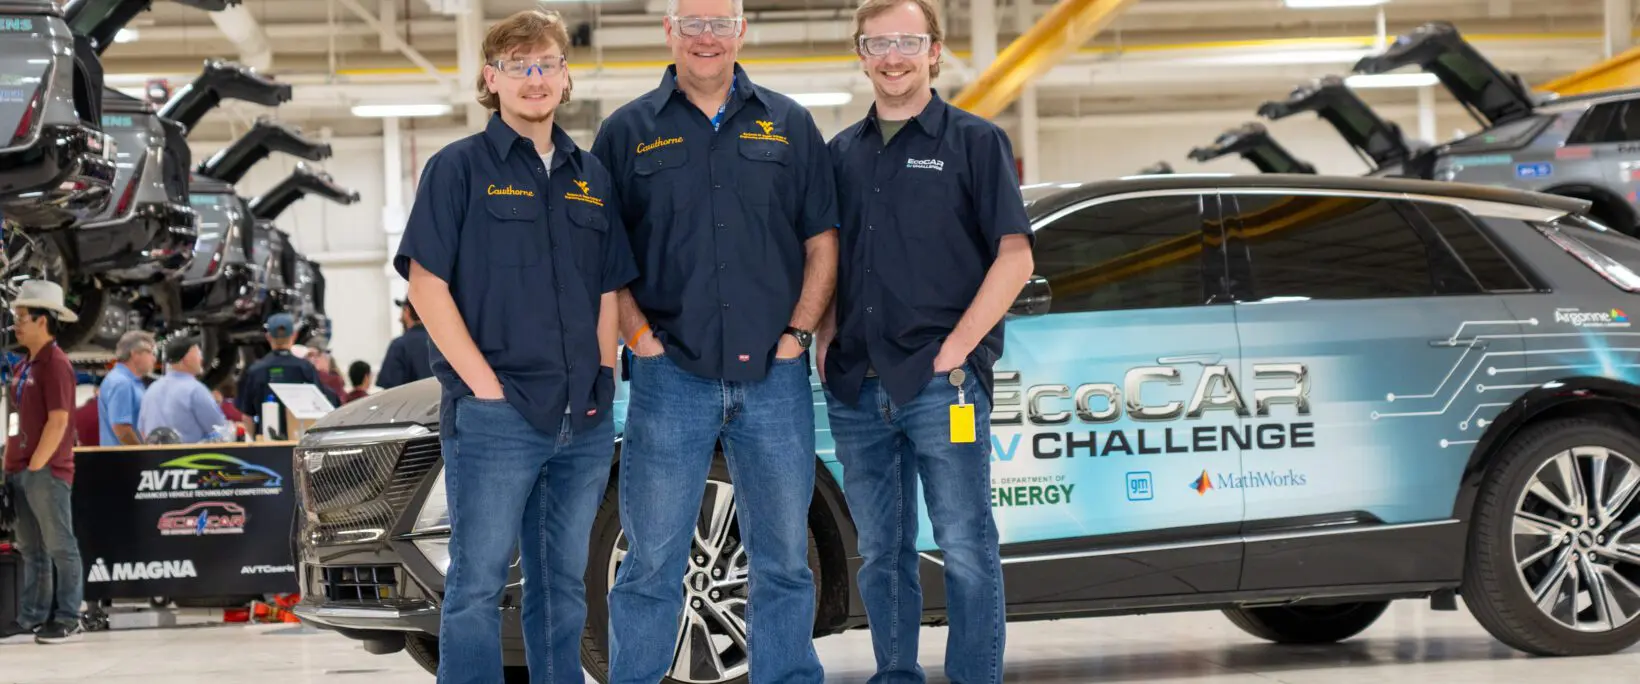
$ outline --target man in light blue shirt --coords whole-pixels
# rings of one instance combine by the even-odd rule
[[[159,428],[169,428],[177,432],[182,443],[196,443],[204,441],[214,433],[218,427],[229,423],[210,391],[197,377],[203,372],[203,356],[198,339],[183,337],[166,342],[165,358],[170,365],[168,372],[148,389],[142,401],[140,427],[144,435],[151,435]]]
[[[153,372],[157,362],[156,345],[152,334],[140,331],[124,333],[116,345],[116,358],[118,362],[108,373],[101,386],[98,398],[100,446],[136,445],[143,443],[138,429],[140,411],[144,393],[144,383],[141,378]]]

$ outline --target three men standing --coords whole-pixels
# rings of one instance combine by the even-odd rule
[[[450,145],[429,160],[396,262],[433,341],[433,370],[443,385],[441,432],[452,536],[440,641],[440,682],[500,680],[498,599],[517,542],[526,578],[523,618],[532,677],[578,682],[588,531],[606,488],[613,437],[610,414],[617,333],[626,340],[630,395],[619,474],[619,514],[628,546],[610,593],[610,682],[655,684],[673,667],[681,610],[709,611],[748,654],[752,682],[821,682],[824,676],[811,641],[816,606],[806,523],[816,474],[810,352],[815,350],[865,564],[858,579],[873,633],[880,682],[924,680],[915,656],[922,611],[915,544],[919,474],[945,564],[951,632],[945,671],[956,682],[1000,682],[1005,625],[998,534],[990,512],[988,460],[991,368],[1002,352],[1002,318],[1032,271],[1031,238],[1007,137],[996,126],[946,105],[930,88],[944,46],[930,0],[865,0],[856,17],[856,47],[877,96],[870,115],[826,145],[809,113],[790,99],[754,84],[735,60],[748,28],[737,0],[671,0],[663,27],[674,60],[657,88],[606,118],[588,156],[552,122],[556,106],[569,96],[565,28],[555,13],[523,11],[489,29],[479,101],[496,111],[486,131]],[[719,443],[734,493],[701,504]],[[736,555],[750,559],[750,584],[729,576]],[[740,606],[702,605],[724,592]],[[743,554],[725,543],[737,528]]]
[[[630,394],[619,476],[620,518],[629,547],[610,593],[610,681],[616,684],[654,684],[672,667],[686,574],[704,588],[687,609],[734,613],[724,605],[704,605],[734,583],[721,581],[734,554],[722,546],[736,523],[752,575],[744,619],[751,681],[790,684],[823,681],[822,670],[812,644],[816,591],[808,560],[807,518],[815,477],[814,412],[807,351],[835,286],[837,253],[835,191],[832,166],[813,117],[793,100],[755,84],[735,61],[747,30],[738,0],[671,0],[664,26],[674,60],[657,89],[618,109],[603,124],[592,150],[613,173],[640,274],[621,295],[621,330],[629,349]],[[719,499],[704,529],[696,530],[706,484],[720,440],[730,478],[736,483],[733,500]]]

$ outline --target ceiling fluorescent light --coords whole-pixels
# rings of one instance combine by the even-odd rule
[[[116,43],[126,43],[135,42],[139,37],[139,33],[136,29],[123,28],[118,30],[114,39]]]
[[[376,104],[372,105],[356,105],[351,108],[352,115],[359,117],[377,118],[392,117],[425,117],[442,116],[450,113],[453,108],[450,104]]]
[[[853,97],[852,93],[846,92],[821,92],[817,93],[797,93],[789,96],[798,104],[805,107],[816,107],[839,106],[847,104],[852,101]]]
[[[1405,87],[1423,87],[1437,85],[1440,81],[1436,75],[1425,72],[1415,73],[1393,73],[1387,74],[1353,75],[1345,79],[1346,86],[1355,89]]]
[[[1292,9],[1318,9],[1380,6],[1386,4],[1390,0],[1284,0],[1285,6]]]

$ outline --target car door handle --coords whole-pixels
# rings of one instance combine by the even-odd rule
[[[1220,362],[1222,355],[1210,353],[1160,357],[1156,360],[1158,364],[1167,365],[1193,363],[1197,363],[1203,365],[1214,365]]]

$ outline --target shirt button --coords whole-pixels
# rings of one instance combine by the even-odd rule
[[[713,187],[715,189],[720,189],[722,188],[721,184],[714,184]]]
[[[875,226],[873,225],[868,225],[868,231],[875,231]]]
[[[517,208],[513,208],[510,212],[514,215],[518,215],[518,211]]]
[[[880,187],[874,187],[874,193],[880,193]]]
[[[874,307],[867,306],[866,311],[868,313],[874,313]]]
[[[765,151],[764,154],[765,157],[771,157],[772,153],[769,151]]]
[[[727,303],[722,303],[721,307],[723,308],[721,309],[728,310],[731,306]]]
[[[720,270],[725,270],[727,265],[726,262],[720,262],[719,267]]]
[[[865,271],[868,274],[872,273],[874,271],[870,268],[866,268]]]
[[[716,228],[722,229],[726,227],[724,223],[718,223]]]

